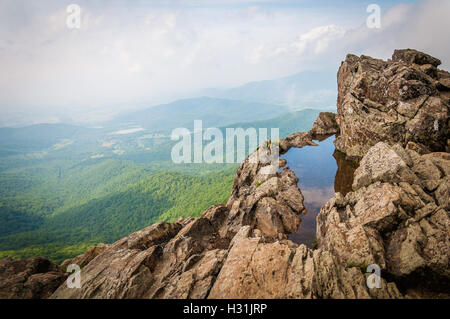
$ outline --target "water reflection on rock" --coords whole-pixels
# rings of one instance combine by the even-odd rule
[[[335,192],[340,192],[345,196],[347,193],[352,191],[352,184],[355,170],[358,166],[358,162],[347,160],[345,154],[337,150],[334,151],[333,156],[337,163],[337,170],[336,175],[334,181],[334,188]]]
[[[318,146],[306,146],[300,149],[296,148],[292,148],[285,154],[281,157],[286,159],[287,165],[296,175],[299,179],[298,185],[305,199],[304,203],[308,213],[302,217],[302,223],[298,232],[290,235],[289,239],[297,243],[306,245],[311,247],[315,239],[316,225],[316,217],[323,205],[333,196],[335,192],[341,192],[345,194],[351,190],[354,170],[357,168],[357,164],[346,160],[345,154],[336,151],[333,142],[336,136],[323,136],[317,137]]]

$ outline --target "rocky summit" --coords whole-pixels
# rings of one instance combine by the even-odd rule
[[[91,248],[84,254],[57,266],[42,258],[22,260],[5,259],[0,261],[0,298],[429,298],[449,298],[450,269],[449,265],[450,233],[449,205],[450,165],[448,118],[450,91],[450,73],[438,69],[440,60],[415,50],[397,50],[388,62],[364,56],[348,55],[338,72],[338,113],[321,113],[309,132],[298,132],[278,141],[264,143],[240,165],[236,173],[231,195],[227,203],[209,208],[198,218],[180,219],[173,223],[157,223],[111,244]],[[346,194],[337,193],[322,208],[317,218],[317,248],[311,249],[288,240],[288,235],[301,229],[301,215],[307,213],[297,178],[281,158],[278,166],[266,159],[278,153],[283,154],[293,147],[299,148],[316,144],[312,141],[329,134],[336,134],[336,148],[357,161],[352,190]],[[65,268],[73,262],[81,267],[81,288],[69,288],[65,283]],[[366,269],[370,265],[377,265],[381,271],[381,279],[377,288],[367,284],[372,274]]]
[[[369,148],[380,142],[385,142],[391,145],[398,143],[402,146],[422,153],[435,152],[450,152],[448,109],[450,101],[450,73],[439,69],[441,61],[429,55],[413,50],[395,50],[391,60],[385,61],[363,56],[348,55],[338,71],[338,89],[337,112],[336,120],[340,129],[340,136],[335,140],[336,149],[346,153],[348,157],[361,158],[368,152]]]

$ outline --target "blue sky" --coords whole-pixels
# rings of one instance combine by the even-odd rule
[[[410,47],[425,51],[440,58],[445,62],[443,67],[448,69],[450,60],[450,44],[448,40],[450,0],[398,1],[318,1],[296,0],[266,1],[208,0],[166,1],[38,0],[1,0],[0,8],[0,114],[5,115],[19,111],[40,113],[91,114],[107,110],[112,112],[165,101],[187,95],[199,89],[213,87],[234,87],[247,82],[277,78],[312,69],[330,68],[332,77],[347,53],[365,54],[384,59],[389,57],[395,48]],[[78,3],[82,9],[81,29],[68,29],[66,25],[67,14],[66,9],[69,3]],[[377,3],[382,9],[381,29],[370,29],[366,27],[367,7],[371,3]]]

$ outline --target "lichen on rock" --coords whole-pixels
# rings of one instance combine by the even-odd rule
[[[365,56],[358,57],[353,55],[348,55],[338,71],[338,87],[337,114],[336,119],[340,129],[340,133],[335,142],[337,149],[345,153],[350,157],[362,158],[367,151],[378,142],[385,142],[392,145],[398,143],[405,147],[410,141],[425,153],[432,152],[450,151],[448,142],[449,134],[448,114],[450,103],[450,91],[447,86],[450,77],[450,73],[437,68],[441,61],[417,50],[395,50],[392,60],[385,61]]]
[[[450,266],[449,262],[450,250],[450,222],[448,204],[449,177],[447,173],[450,166],[450,159],[435,154],[421,155],[412,150],[404,149],[398,144],[391,147],[381,142],[371,148],[363,158],[360,167],[356,170],[353,186],[354,192],[349,193],[344,197],[339,193],[323,207],[317,218],[317,235],[319,248],[333,252],[344,265],[358,265],[379,264],[385,274],[405,288],[413,289],[423,287],[438,291],[447,291],[450,283]],[[436,166],[430,158],[435,158]],[[446,167],[445,170],[438,167]]]

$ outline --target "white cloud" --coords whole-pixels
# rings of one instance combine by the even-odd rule
[[[448,40],[448,30],[450,30],[450,19],[447,18],[450,11],[450,1],[432,0],[427,0],[412,4],[401,4],[390,9],[382,16],[380,29],[368,29],[365,25],[355,29],[349,30],[344,38],[334,44],[333,48],[334,52],[342,55],[346,53],[363,54],[385,59],[390,58],[395,49],[408,48],[416,49],[430,54],[441,59],[443,63],[442,68],[446,69],[450,69],[450,43]]]
[[[299,53],[303,53],[306,49],[310,48],[313,52],[317,54],[322,53],[327,49],[330,43],[337,40],[341,38],[345,35],[346,30],[342,27],[334,25],[327,25],[315,28],[304,34],[300,36],[299,42],[294,45],[298,48]]]
[[[88,112],[99,112],[100,107],[113,111],[132,105],[136,107],[155,103],[205,87],[235,86],[250,81],[276,78],[304,70],[331,66],[337,68],[347,53],[366,54],[387,59],[395,48],[413,47],[431,53],[450,64],[450,43],[448,39],[450,1],[429,0],[415,4],[400,4],[388,10],[382,18],[382,29],[370,30],[365,25],[366,9],[307,7],[286,7],[272,4],[265,6],[265,1],[233,1],[234,6],[228,1],[172,1],[170,5],[163,1],[151,6],[129,5],[119,1],[102,2],[102,7],[96,2],[79,1],[82,8],[82,26],[80,30],[68,30],[65,24],[66,14],[64,1],[48,1],[44,6],[41,1],[3,0],[0,6],[0,113],[11,112],[21,108],[65,114],[77,112],[85,117]],[[294,1],[283,1],[288,5]]]

